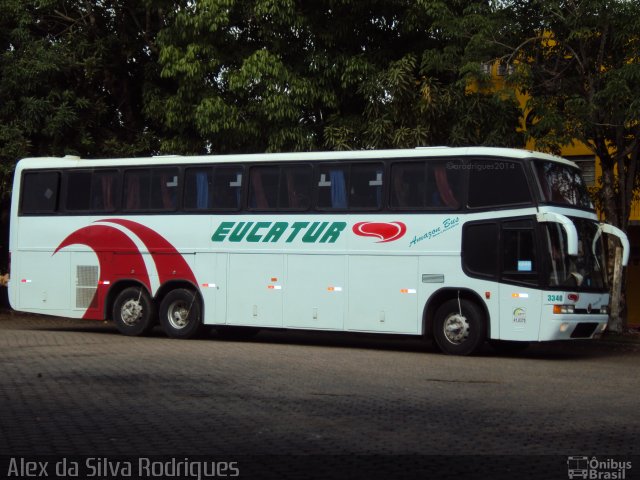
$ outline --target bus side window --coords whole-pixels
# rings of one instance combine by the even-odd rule
[[[462,196],[462,185],[463,175],[462,164],[458,159],[450,160],[445,163],[427,163],[427,176],[428,180],[427,193],[427,207],[459,209]]]
[[[243,173],[242,167],[236,166],[216,167],[213,183],[213,206],[215,209],[228,210],[238,210],[240,207]]]
[[[469,176],[468,204],[470,208],[481,208],[530,203],[532,202],[527,180],[521,164],[503,160],[482,159],[473,161],[467,165]]]
[[[425,162],[403,162],[401,163],[394,163],[391,168],[391,187],[390,204],[392,208],[413,208],[420,209],[425,207],[425,194],[427,190],[427,185],[425,177]]]
[[[346,209],[348,206],[347,187],[349,176],[348,166],[331,164],[332,165],[320,165],[317,171],[318,178],[316,179],[317,191],[318,192],[316,205],[318,209],[325,210],[331,209],[340,210]]]
[[[351,167],[351,180],[349,188],[349,208],[376,209],[380,208],[382,204],[383,174],[383,164],[366,164],[354,163]]]
[[[278,193],[279,167],[275,166],[253,166],[250,171],[250,180],[249,209],[264,210],[275,209],[277,205]]]
[[[92,177],[93,175],[91,171],[73,170],[65,171],[66,179],[66,185],[64,190],[65,202],[64,208],[69,211],[88,211],[91,206],[91,199]]]
[[[496,278],[498,271],[498,231],[498,224],[494,222],[466,223],[463,228],[462,251],[462,261],[464,270],[474,276],[488,278]]]
[[[94,171],[80,170],[70,170],[66,172],[65,197],[65,209],[69,211],[101,212],[114,211],[116,207],[115,201],[117,193],[117,180],[118,172],[115,170],[98,170]]]
[[[93,211],[107,212],[114,211],[117,207],[116,203],[118,187],[118,171],[114,170],[99,170],[93,172],[91,180],[91,202],[90,209]]]
[[[305,210],[309,208],[311,196],[311,165],[293,165],[291,166],[285,166],[281,168],[280,189],[279,201],[278,208],[297,210]]]
[[[149,208],[152,210],[175,210],[177,205],[177,197],[179,182],[179,173],[177,168],[174,167],[164,168],[156,168],[152,169]]]
[[[202,210],[212,208],[213,174],[213,169],[208,167],[188,168],[185,170],[184,191],[184,208],[188,210]]]
[[[147,207],[148,193],[148,183],[144,180],[149,177],[150,173],[148,169],[143,170],[140,169],[136,170],[127,170],[124,174],[124,186],[123,190],[124,200],[124,210],[139,210]]]
[[[463,171],[460,160],[455,159],[445,162],[422,161],[416,162],[403,162],[393,164],[391,170],[391,193],[390,204],[392,208],[433,209],[457,209],[461,206]]]
[[[526,228],[513,228],[509,227],[509,223],[504,223],[502,233],[502,275],[504,279],[520,283],[538,284],[538,280],[536,254],[534,230],[530,225]]]
[[[56,172],[37,171],[39,172],[26,172],[23,177],[21,200],[21,213],[52,213],[56,211],[58,206],[58,195],[60,180],[60,174]]]
[[[243,174],[241,167],[233,166],[223,166],[219,167],[194,167],[185,169],[184,192],[184,209],[189,210],[229,210],[234,211],[239,209]]]

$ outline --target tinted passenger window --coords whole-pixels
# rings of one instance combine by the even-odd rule
[[[349,193],[350,207],[358,209],[377,209],[381,207],[382,203],[383,173],[383,166],[380,164],[353,164],[351,170],[351,184]]]
[[[126,171],[124,177],[124,186],[123,190],[124,200],[124,210],[138,210],[147,209],[149,205],[149,186],[150,170],[146,169],[142,170]]]
[[[178,186],[178,169],[175,167],[164,167],[166,168],[143,169],[130,170],[125,172],[124,181],[124,209],[133,211],[144,210],[152,210],[156,211],[165,210],[175,210],[177,204]]]
[[[468,205],[472,208],[482,208],[498,206],[531,203],[531,198],[525,174],[521,164],[499,159],[486,159],[482,160],[472,160],[466,167],[469,172],[469,190]]]
[[[68,171],[66,174],[66,198],[65,209],[71,211],[92,211],[101,212],[114,211],[116,207],[115,201],[117,194],[118,172],[114,170],[112,171]]]
[[[257,210],[305,210],[309,208],[311,196],[311,165],[288,165],[286,166],[262,166],[252,167],[250,173],[249,198],[249,208]]]
[[[21,209],[22,213],[51,213],[56,211],[57,207],[58,194],[60,175],[58,172],[26,172],[23,177],[22,191],[21,196]]]
[[[463,164],[455,159],[445,162],[402,162],[394,163],[391,169],[390,204],[392,208],[406,209],[435,209],[442,208],[457,209],[461,205],[463,178]]]
[[[220,167],[216,168],[213,184],[213,207],[217,209],[221,209],[238,210],[240,207],[243,178],[243,171],[242,167],[236,166]]]
[[[348,208],[348,197],[349,171],[348,165],[335,165],[321,165],[318,169],[318,177],[316,180],[318,190],[317,207],[321,209],[331,209],[340,210]]]
[[[242,168],[237,166],[223,167],[196,167],[187,169],[185,175],[185,184],[184,207],[190,210],[205,210],[209,209],[222,210],[239,210],[243,175]]]
[[[323,210],[340,210],[344,209],[375,210],[381,208],[382,202],[384,169],[382,163],[355,163],[350,165],[336,164],[324,164],[319,166],[316,181],[318,190],[317,207]]]
[[[175,210],[177,206],[179,175],[178,169],[174,167],[168,168],[157,168],[152,170],[150,193],[151,195],[149,208],[153,210]]]
[[[479,224],[466,224],[463,229],[463,241],[462,248],[463,264],[466,270],[476,275],[489,277],[493,277],[497,276],[498,266],[498,258],[499,232],[497,223],[481,223]]]
[[[305,210],[309,208],[311,201],[311,176],[312,174],[311,167],[307,165],[281,167],[281,176],[279,198],[279,208],[298,210]]]
[[[509,280],[520,283],[536,284],[538,279],[534,231],[531,227],[527,228],[510,228],[508,224],[503,225],[502,240],[503,278]]]

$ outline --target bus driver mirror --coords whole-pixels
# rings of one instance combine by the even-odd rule
[[[547,222],[558,223],[562,226],[567,236],[567,255],[574,256],[578,255],[578,237],[576,228],[572,221],[567,216],[552,212],[539,212],[536,216],[538,222],[543,223]]]

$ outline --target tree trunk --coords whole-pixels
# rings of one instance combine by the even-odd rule
[[[615,333],[623,333],[625,326],[625,322],[622,313],[623,309],[622,286],[622,248],[618,245],[615,249],[613,272],[613,281],[611,290],[610,309],[610,316],[608,324],[608,330]]]
[[[613,164],[601,162],[602,168],[602,192],[601,196],[602,200],[602,209],[604,214],[604,218],[606,222],[618,227],[621,225],[618,217],[617,199],[615,186],[616,178],[613,169]]]

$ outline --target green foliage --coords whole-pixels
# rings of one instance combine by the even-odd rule
[[[6,193],[15,161],[20,157],[73,154],[91,157],[147,155],[153,153],[208,153],[407,147],[420,145],[469,144],[520,145],[513,99],[494,93],[468,91],[468,63],[464,56],[474,32],[487,28],[487,7],[483,1],[385,0],[197,0],[154,1],[4,0],[0,5],[0,151],[2,192]]]
[[[56,0],[3,0],[0,8],[0,195],[8,195],[14,162],[21,157],[75,154],[86,156],[127,156],[153,151],[157,142],[153,126],[144,116],[143,99],[147,86],[158,78],[153,41],[162,21],[158,1],[154,11],[143,2],[133,6],[123,0],[88,2]]]
[[[157,108],[146,108],[150,117],[167,128],[162,148],[183,146],[182,152],[237,152],[405,147],[434,144],[522,144],[516,132],[517,112],[512,99],[493,94],[469,93],[461,62],[467,39],[458,32],[462,22],[468,28],[481,19],[482,3],[475,2],[326,0],[307,2],[291,0],[210,0],[191,4],[172,12],[159,36],[161,75],[173,85],[163,92]],[[498,116],[474,117],[487,114]]]
[[[634,189],[639,181],[638,154],[640,150],[640,51],[640,3],[623,0],[585,0],[578,2],[567,2],[556,0],[517,1],[503,2],[493,17],[493,32],[485,31],[474,40],[474,44],[491,45],[493,57],[519,64],[514,80],[530,97],[528,107],[532,112],[527,132],[539,147],[554,151],[576,139],[590,146],[600,158],[603,169],[602,187],[598,192],[605,217],[611,223],[626,228]]]

